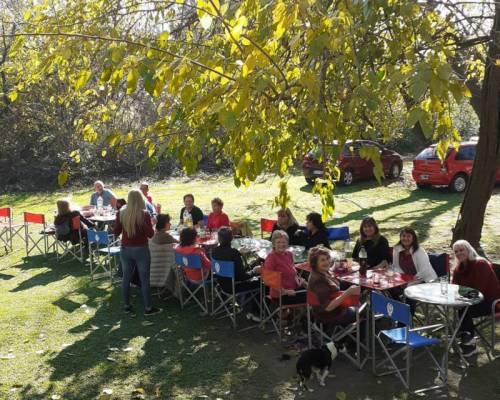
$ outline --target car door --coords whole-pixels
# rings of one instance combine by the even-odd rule
[[[343,169],[350,169],[352,172],[355,179],[363,178],[363,168],[365,168],[365,160],[362,160],[359,153],[361,146],[360,142],[356,141],[345,146],[349,149],[346,153],[346,165]]]
[[[476,145],[461,145],[458,151],[455,155],[453,165],[450,169],[454,176],[457,173],[464,172],[468,175],[471,176],[476,150]],[[448,163],[449,168],[451,163]]]

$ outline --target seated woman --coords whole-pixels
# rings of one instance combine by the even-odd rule
[[[297,222],[289,208],[284,209],[280,209],[277,213],[277,221],[272,228],[272,232],[279,230],[283,230],[288,234],[289,240],[290,245],[301,245],[299,236],[295,235],[299,227]]]
[[[70,209],[70,203],[66,200],[57,200],[57,215],[55,218],[54,222],[56,233],[56,238],[61,241],[69,241],[73,244],[77,244],[80,240],[78,230],[72,230],[72,219],[77,216],[80,218],[80,231],[82,239],[86,242],[87,236],[87,228],[94,228],[94,224],[90,221],[81,215],[79,211]]]
[[[216,230],[222,227],[230,227],[230,222],[228,216],[224,213],[222,211],[224,203],[220,198],[214,198],[211,203],[212,207],[212,212],[209,214],[208,219],[207,228],[211,230]]]
[[[272,235],[271,240],[273,249],[266,259],[262,268],[273,271],[277,271],[281,273],[282,289],[282,304],[292,304],[305,303],[306,299],[306,292],[297,290],[306,287],[306,281],[298,276],[294,265],[293,254],[287,250],[289,246],[289,239],[287,233],[281,230],[276,230]],[[276,290],[271,289],[270,294],[271,298],[278,298],[279,294]]]
[[[204,251],[200,247],[196,245],[197,231],[193,228],[184,228],[180,233],[180,242],[175,250],[183,255],[187,255],[196,254],[200,256],[202,265],[203,275],[200,269],[189,268],[189,266],[184,268],[184,271],[188,279],[192,281],[198,282],[202,280],[207,277],[210,271],[211,267],[211,262],[207,257]]]
[[[362,221],[360,227],[360,237],[356,242],[353,252],[352,258],[356,261],[359,261],[359,252],[362,246],[364,247],[367,253],[367,263],[370,268],[379,268],[388,266],[389,258],[389,245],[387,239],[379,233],[379,229],[375,220],[371,217],[365,217]]]
[[[430,262],[427,252],[419,244],[416,232],[411,227],[404,227],[400,233],[400,240],[393,250],[393,269],[397,272],[414,276],[426,282],[428,282],[436,279],[437,275]]]
[[[356,321],[356,308],[344,305],[347,303],[350,296],[360,296],[360,286],[351,286],[344,292],[340,292],[339,282],[329,274],[329,269],[332,265],[332,261],[330,255],[330,251],[322,246],[315,246],[309,252],[309,263],[312,270],[308,282],[308,290],[314,293],[318,299],[319,305],[313,307],[313,312],[316,318],[324,324],[327,331],[330,332],[335,325],[339,325],[346,326]]]
[[[306,216],[306,224],[307,232],[303,231],[297,232],[299,239],[300,244],[304,246],[307,250],[318,245],[322,245],[327,248],[330,248],[330,244],[328,238],[328,233],[326,227],[323,222],[320,213],[312,212]]]
[[[464,240],[458,240],[453,244],[453,248],[457,262],[453,272],[452,283],[473,288],[481,292],[485,299],[480,303],[469,307],[460,326],[459,330],[461,337],[461,345],[463,353],[467,357],[477,353],[475,342],[473,318],[490,314],[493,301],[500,298],[500,285],[497,277],[490,262],[484,258],[480,257],[470,243]]]
[[[178,298],[178,290],[176,274],[173,268],[175,264],[175,244],[179,242],[168,233],[171,227],[170,223],[171,217],[167,214],[158,214],[154,237],[149,240],[149,246],[151,258],[150,271],[150,287],[165,287]]]
[[[233,234],[230,228],[224,227],[218,231],[218,236],[219,246],[212,250],[212,258],[219,261],[231,261],[234,263],[235,283],[235,293],[260,289],[260,282],[258,279],[258,272],[261,267],[256,267],[248,273],[245,268],[241,254],[239,251],[231,247],[231,243],[233,239]],[[218,277],[217,281],[225,293],[232,293],[232,282],[231,278]],[[259,310],[258,306],[254,301],[250,305],[249,312],[246,317],[257,322],[260,321],[258,316]]]

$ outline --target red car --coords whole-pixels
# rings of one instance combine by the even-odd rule
[[[379,149],[385,177],[398,178],[402,172],[403,162],[401,156],[396,152],[388,149],[375,142],[367,140],[358,140],[356,141],[348,141],[344,146],[337,160],[337,166],[341,172],[340,184],[349,185],[355,180],[370,179],[374,177],[373,172],[373,163],[369,160],[364,159],[360,157],[359,152],[360,148],[371,146]],[[318,162],[314,151],[310,151],[303,157],[302,167],[305,178],[308,184],[313,184],[317,178],[322,178],[324,165]],[[327,153],[333,154],[336,151],[340,151],[338,144],[328,145]],[[352,152],[349,148],[352,147]]]
[[[412,175],[418,187],[423,188],[433,185],[447,185],[452,191],[460,193],[466,189],[467,182],[472,172],[473,164],[475,156],[477,141],[461,142],[457,151],[454,147],[450,146],[443,164],[438,157],[436,150],[436,145],[430,146],[417,155],[413,162],[413,166]],[[500,167],[496,175],[496,181],[500,183]]]

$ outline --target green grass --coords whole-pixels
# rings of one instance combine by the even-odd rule
[[[278,362],[282,349],[273,336],[254,330],[244,333],[235,333],[226,321],[199,316],[197,309],[182,310],[174,300],[160,301],[166,312],[147,320],[140,313],[133,318],[120,313],[120,286],[110,287],[104,280],[90,281],[87,270],[77,263],[62,263],[40,256],[25,258],[22,243],[17,242],[18,251],[0,258],[0,399],[50,399],[54,394],[66,399],[95,399],[107,388],[112,389],[114,399],[130,399],[135,388],[144,388],[147,398],[171,399],[212,398],[257,399],[295,399],[294,361]],[[402,180],[381,186],[372,181],[337,190],[336,212],[331,225],[348,225],[355,238],[361,217],[368,214],[379,220],[382,232],[394,243],[400,226],[409,224],[416,228],[425,248],[435,250],[448,248],[461,197],[442,189],[417,191],[406,175]],[[155,200],[177,220],[184,193],[193,193],[199,206],[207,212],[212,197],[219,196],[225,201],[225,210],[232,219],[248,219],[257,235],[259,217],[275,217],[272,201],[277,192],[278,178],[265,178],[248,188],[235,189],[230,177],[201,177],[197,179],[174,179],[151,184],[151,192]],[[339,361],[329,387],[305,398],[333,398],[336,392],[345,392],[348,399],[377,399],[396,398],[402,390],[396,380],[385,378],[378,384],[367,368],[359,373],[349,364]],[[458,366],[453,367],[452,394],[461,398],[492,398],[500,393],[496,382],[499,363],[481,357],[478,366],[462,378]],[[0,195],[0,204],[13,206],[18,217],[22,211],[42,212],[51,217],[57,198],[70,195],[76,204],[87,204],[91,192],[90,188],[51,193]],[[288,181],[292,199],[291,209],[301,222],[311,210],[320,210],[320,200],[313,195],[301,176],[294,176]],[[483,236],[486,252],[498,255],[500,248],[495,231],[499,221],[493,210],[499,210],[500,196],[494,195],[490,202]],[[136,183],[113,188],[117,194],[125,197],[128,189]],[[132,300],[137,309],[142,305],[138,295]]]

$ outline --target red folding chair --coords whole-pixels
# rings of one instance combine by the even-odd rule
[[[277,223],[277,220],[274,220],[261,218],[260,224],[261,232],[261,238],[264,238],[264,233],[271,233],[275,224]]]
[[[267,322],[271,322],[275,332],[279,335],[280,340],[281,342],[283,334],[282,317],[283,310],[290,310],[294,311],[306,308],[306,303],[288,304],[283,304],[282,299],[282,281],[280,272],[264,269],[266,268],[261,268],[261,288],[260,292],[261,316],[261,327],[263,328]],[[266,287],[274,290],[280,293],[279,298],[271,298],[270,295],[266,295]],[[295,317],[292,326],[296,323]]]
[[[55,235],[55,241],[56,253],[58,261],[67,256],[71,256],[70,260],[75,259],[80,262],[84,264],[84,258],[83,251],[84,245],[82,236],[81,231],[81,227],[80,216],[76,216],[72,218],[70,228],[70,234],[71,238],[75,234],[79,241],[73,244],[71,240],[65,240],[67,241],[59,240]],[[59,251],[59,247],[64,251],[60,256]]]
[[[13,217],[13,210],[8,207],[4,207],[0,209],[0,242],[3,243],[6,252],[13,250],[13,240],[16,235],[23,239],[25,238],[21,235],[21,231],[25,225],[21,224],[14,224]]]
[[[25,235],[26,253],[27,257],[33,251],[37,250],[42,254],[47,255],[50,248],[56,251],[55,238],[55,231],[53,228],[49,228],[46,223],[44,214],[40,214],[27,212],[24,212],[24,221]],[[31,228],[35,227],[38,228],[41,224],[43,230],[34,232]],[[53,243],[49,243],[50,236],[53,240]],[[43,244],[43,248],[39,247]]]

